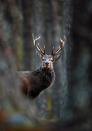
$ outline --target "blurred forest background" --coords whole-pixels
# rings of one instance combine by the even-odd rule
[[[50,129],[61,128],[62,123],[67,123],[63,130],[66,128],[76,131],[88,131],[92,129],[92,81],[92,68],[91,70],[92,62],[91,58],[92,56],[92,2],[91,0],[87,1],[87,0],[82,1],[78,0],[41,0],[0,0],[0,121],[13,124],[18,124],[35,126],[44,122],[55,122],[59,121],[58,124],[54,125],[55,127],[52,126]],[[36,36],[40,35],[41,39],[40,43],[42,47],[45,43],[47,53],[50,53],[53,45],[56,47],[59,45],[59,39],[62,38],[63,40],[65,35],[65,46],[63,51],[62,56],[54,66],[56,75],[56,79],[54,84],[52,88],[47,89],[40,94],[35,100],[31,100],[25,97],[21,92],[19,88],[19,79],[16,73],[16,70],[34,70],[40,67],[41,62],[36,52],[32,39],[32,32]]]

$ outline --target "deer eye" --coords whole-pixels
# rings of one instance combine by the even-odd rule
[[[42,61],[46,60],[44,59],[46,58],[42,58]]]

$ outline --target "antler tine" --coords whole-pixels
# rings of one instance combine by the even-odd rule
[[[37,49],[41,54],[42,56],[45,52],[45,47],[44,45],[44,49],[40,48],[39,43],[36,43],[36,41],[40,39],[40,36],[38,36],[38,37],[34,39],[34,35],[32,33],[33,41],[33,42]]]
[[[58,46],[60,47],[56,50],[55,54],[59,53],[61,50],[61,46]]]
[[[60,52],[64,46],[64,42],[60,37],[60,40],[61,44],[60,44],[58,49],[54,52],[54,51],[52,51],[54,56],[55,55],[58,53],[60,53]],[[53,46],[53,50],[55,49]]]
[[[61,48],[63,48],[65,43],[64,42],[60,37],[60,42],[62,43],[61,46]]]
[[[40,37],[40,36],[36,38],[35,39],[33,34],[32,33],[33,41],[34,45],[36,45],[36,41],[41,38]]]

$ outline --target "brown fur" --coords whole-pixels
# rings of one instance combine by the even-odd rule
[[[23,93],[24,94],[29,97],[32,98],[36,98],[40,93],[42,91],[50,86],[53,80],[54,76],[54,72],[50,70],[40,68],[40,69],[37,70],[32,72],[28,71],[30,72],[23,71],[25,72],[19,72],[19,76],[21,81],[21,89]]]

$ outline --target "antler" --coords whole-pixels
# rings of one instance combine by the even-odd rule
[[[52,54],[55,55],[59,53],[60,53],[60,52],[64,46],[64,42],[60,37],[60,42],[61,42],[57,50],[56,51],[54,47],[53,46]]]
[[[53,47],[52,52],[53,58],[54,56],[55,61],[60,58],[62,49],[63,49],[64,45],[64,41],[60,38],[60,44],[58,48],[59,49],[55,49],[55,47]]]
[[[45,45],[43,49],[41,47],[40,49],[39,43],[35,42],[40,39],[40,36],[39,36],[36,38],[35,39],[33,34],[32,34],[34,46],[35,46],[41,55],[44,55],[45,53]]]

